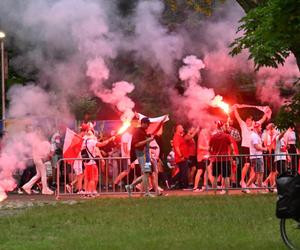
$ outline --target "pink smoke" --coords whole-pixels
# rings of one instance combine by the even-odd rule
[[[157,66],[165,72],[165,74],[170,75],[174,73],[174,61],[181,59],[184,48],[184,37],[175,32],[171,32],[164,26],[160,23],[160,19],[163,13],[165,7],[163,1],[156,0],[148,1],[143,0],[138,3],[136,12],[134,17],[135,29],[135,35],[132,42],[129,46],[129,48],[136,52],[136,57],[142,59],[156,68]]]
[[[262,102],[269,103],[275,108],[278,109],[282,105],[283,105],[287,98],[282,97],[280,91],[280,87],[292,89],[293,88],[293,84],[299,76],[299,70],[296,63],[296,60],[292,54],[286,60],[284,66],[280,65],[277,69],[268,67],[264,67],[259,70],[256,76],[256,95]]]
[[[174,106],[177,111],[176,113],[178,117],[184,117],[186,121],[188,121],[195,125],[199,125],[203,127],[210,127],[211,125],[217,118],[208,112],[208,108],[211,107],[211,103],[215,96],[214,89],[201,86],[201,70],[205,68],[205,66],[202,60],[193,55],[183,58],[184,65],[179,70],[179,77],[185,84],[186,89],[183,95],[181,96],[172,92],[172,101]]]
[[[108,103],[116,107],[122,113],[121,120],[131,120],[134,116],[133,109],[135,105],[134,103],[128,96],[134,89],[134,85],[125,81],[122,81],[114,83],[113,84],[111,89],[109,89],[102,83],[109,78],[109,71],[105,64],[103,59],[99,58],[95,58],[97,59],[87,61],[87,76],[91,78],[92,82],[90,87],[96,96],[100,98],[103,102]]]
[[[16,170],[21,170],[25,169],[27,160],[32,158],[32,147],[35,145],[40,145],[42,141],[42,137],[35,131],[24,131],[24,126],[22,131],[17,123],[16,126],[11,125],[9,133],[7,134],[1,142],[2,143],[1,148],[2,146],[0,157],[0,193],[6,191],[12,191],[17,185],[15,180],[13,176],[16,172]]]

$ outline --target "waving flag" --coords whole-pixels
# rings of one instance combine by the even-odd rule
[[[163,129],[163,123],[169,121],[169,117],[168,115],[164,115],[162,116],[153,118],[149,118],[150,122],[150,124],[147,130],[147,133],[155,135],[162,135]],[[139,113],[137,113],[138,119],[140,120],[146,116]]]
[[[82,137],[78,135],[73,131],[68,128],[67,127],[63,148],[63,157],[67,159],[70,158],[77,158],[81,150],[83,139]],[[68,163],[73,164],[74,162],[74,160],[67,160]]]
[[[250,105],[244,104],[240,104],[240,107],[243,108],[254,108],[258,109],[266,114],[268,120],[270,119],[272,115],[272,111],[270,107],[268,106],[260,106]]]

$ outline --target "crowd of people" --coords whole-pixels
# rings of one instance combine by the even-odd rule
[[[136,128],[130,128],[121,135],[116,135],[116,131],[111,131],[110,136],[105,138],[95,130],[95,124],[91,122],[85,122],[79,127],[78,135],[83,138],[82,147],[77,159],[67,164],[63,161],[57,164],[58,160],[63,158],[63,147],[65,128],[59,128],[48,142],[44,140],[42,144],[32,150],[34,159],[28,163],[28,167],[22,173],[17,189],[19,193],[28,193],[37,192],[35,186],[44,194],[52,194],[56,187],[57,173],[59,173],[65,192],[96,196],[102,187],[109,191],[127,191],[130,196],[134,190],[139,190],[146,196],[153,196],[151,190],[155,191],[155,195],[162,195],[164,189],[173,189],[190,190],[194,192],[200,192],[211,189],[222,194],[228,193],[230,189],[238,188],[249,194],[254,188],[263,193],[271,191],[276,192],[276,177],[289,170],[294,175],[299,169],[299,158],[296,144],[298,139],[295,130],[295,125],[291,124],[286,130],[278,130],[274,123],[268,122],[268,109],[263,110],[265,114],[256,122],[251,115],[242,120],[239,111],[244,105],[234,105],[232,109],[233,117],[226,120],[213,122],[210,126],[204,128],[192,126],[186,129],[181,124],[177,124],[174,129],[174,136],[170,142],[171,150],[165,158],[160,150],[161,142],[161,137],[154,133],[149,135],[147,131],[150,124],[149,118],[145,117],[140,120],[140,125]],[[234,127],[234,117],[239,125],[239,129]]]
[[[219,189],[221,194],[227,193],[229,189],[237,187],[241,188],[243,192],[250,193],[252,189],[257,189],[262,193],[272,191],[276,192],[276,177],[288,171],[292,174],[296,174],[299,169],[299,158],[296,144],[298,139],[297,138],[294,124],[290,124],[286,130],[278,130],[274,123],[269,122],[262,132],[262,126],[268,119],[268,108],[264,109],[264,114],[260,120],[254,121],[252,116],[247,116],[244,122],[239,113],[239,109],[247,107],[243,105],[234,105],[232,109],[234,116],[240,127],[240,131],[232,126],[233,122],[229,117],[226,121],[218,121],[209,128],[190,128],[185,134],[183,128],[180,124],[176,126],[174,137],[172,142],[174,146],[170,158],[174,157],[174,166],[179,169],[178,177],[180,188],[186,189],[193,183],[193,190],[199,193],[211,185],[215,191]],[[201,189],[198,185],[202,177],[203,179]],[[197,143],[193,138],[197,135]],[[192,183],[188,181],[193,179]]]

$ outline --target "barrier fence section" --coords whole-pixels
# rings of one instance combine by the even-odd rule
[[[251,189],[260,190],[274,191],[276,187],[276,180],[277,176],[288,172],[289,174],[296,175],[299,170],[299,155],[295,154],[273,154],[263,153],[265,154],[249,155],[242,154],[236,155],[218,155],[210,156],[204,160],[206,169],[204,178],[205,186],[204,184],[205,190],[227,190],[234,189],[246,191],[249,194]],[[211,182],[211,186],[207,183]]]
[[[284,173],[288,172],[294,176],[300,171],[299,166],[300,155],[294,154],[275,154],[249,155],[242,154],[238,155],[220,155],[210,156],[206,158],[196,166],[198,170],[202,169],[201,181],[202,191],[219,190],[225,191],[232,190],[240,190],[250,192],[249,190],[275,190],[276,177]],[[130,164],[129,158],[121,157],[108,157],[104,158],[94,158],[97,168],[98,175],[96,179],[97,193],[102,194],[120,194],[126,192],[125,185],[130,183],[136,178],[141,175],[140,168],[134,164]],[[75,193],[73,188],[80,182],[82,182],[82,189],[86,188],[86,176],[83,175],[86,165],[85,160],[91,160],[87,158],[70,158],[59,160],[56,165],[56,179],[57,185],[56,196],[68,194],[81,194],[81,192]],[[153,173],[156,179],[156,183],[158,183],[158,169],[156,161],[152,161],[152,165]],[[76,164],[69,164],[70,161],[75,161],[82,166],[82,171],[74,166]],[[177,178],[170,178],[170,183]],[[135,188],[134,192],[142,190]],[[156,186],[155,190],[158,190]]]
[[[141,175],[140,168],[134,164],[130,164],[130,159],[125,157],[108,157],[104,158],[92,158],[97,167],[95,174],[99,173],[98,174],[96,182],[97,189],[97,193],[102,194],[119,194],[127,192],[125,188],[125,184],[129,184],[135,179]],[[56,195],[84,194],[85,193],[79,192],[75,193],[73,187],[75,187],[77,182],[82,182],[82,188],[85,189],[87,184],[86,176],[84,176],[86,166],[85,162],[92,160],[88,158],[70,158],[66,159],[62,158],[56,162],[56,181],[57,185],[56,190]],[[157,168],[154,163],[152,167],[153,174],[156,179],[156,183],[158,183]],[[82,172],[75,166],[77,160],[77,164],[81,164]],[[133,193],[138,192],[140,186],[134,188]],[[71,161],[75,162],[72,164],[68,163]]]

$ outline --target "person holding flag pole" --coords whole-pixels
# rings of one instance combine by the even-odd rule
[[[160,122],[154,131],[148,136],[147,131],[150,125],[150,119],[147,117],[143,117],[141,120],[141,126],[135,129],[132,139],[131,144],[131,150],[130,154],[131,158],[131,163],[137,159],[142,171],[142,175],[136,179],[130,184],[125,186],[125,188],[130,197],[134,187],[135,186],[143,181],[143,186],[146,197],[153,197],[149,190],[149,178],[152,172],[150,154],[150,142],[153,141],[155,136],[162,127],[164,122],[169,118],[166,115]],[[159,194],[157,185],[158,183],[156,179],[155,188],[156,192],[159,196]]]

